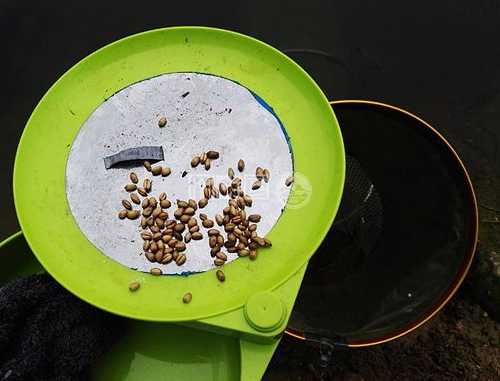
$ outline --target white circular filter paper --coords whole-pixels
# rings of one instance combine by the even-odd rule
[[[259,236],[265,236],[277,222],[286,204],[290,189],[285,186],[285,179],[293,173],[293,159],[286,133],[278,118],[265,102],[246,88],[231,80],[211,75],[196,73],[175,73],[162,75],[133,84],[110,97],[97,108],[83,124],[71,147],[66,170],[66,192],[71,211],[79,227],[89,241],[105,255],[128,267],[147,272],[153,267],[160,267],[165,275],[205,271],[215,267],[208,242],[207,230],[201,226],[200,213],[206,213],[212,220],[227,204],[229,197],[211,198],[205,208],[196,210],[196,215],[204,239],[187,243],[186,263],[179,267],[173,262],[167,265],[153,264],[146,259],[142,247],[140,220],[119,219],[118,214],[122,208],[121,199],[131,200],[125,189],[131,170],[138,175],[140,186],[145,178],[152,179],[152,197],[164,192],[173,205],[167,211],[172,219],[176,200],[199,199],[203,197],[203,187],[209,176],[214,179],[216,186],[222,182],[229,186],[228,167],[233,168],[237,176],[242,179],[242,189],[253,198],[252,208],[246,208],[247,214],[259,214],[263,217],[257,229]],[[153,176],[139,163],[105,169],[104,158],[126,149],[140,146],[163,146],[164,160],[155,164],[170,167],[172,171],[169,177]],[[191,158],[209,150],[219,151],[220,157],[212,162],[208,171],[201,165],[191,169]],[[263,181],[260,189],[252,191],[251,186],[256,180],[255,171],[257,166],[269,169],[271,176],[269,183]],[[238,159],[245,160],[245,170],[240,173],[237,168]],[[164,115],[167,119],[167,125],[160,129],[157,122]],[[237,253],[228,253],[228,263],[238,258]],[[135,209],[141,208],[133,203]]]

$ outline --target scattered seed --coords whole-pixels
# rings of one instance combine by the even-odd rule
[[[221,282],[224,282],[225,280],[225,275],[223,271],[222,270],[218,270],[216,271],[216,275],[217,279]]]
[[[186,250],[186,246],[184,242],[181,241],[177,243],[175,247],[175,250],[179,251],[177,252],[182,252]]]
[[[198,227],[200,226],[196,225],[192,227],[189,230],[189,232],[193,234],[193,233],[198,232],[200,228]]]
[[[189,243],[191,241],[192,237],[191,233],[189,232],[187,233],[186,234],[184,238],[184,242],[186,243]]]
[[[151,170],[151,166],[150,162],[146,161],[143,163],[143,167],[144,166],[146,170],[150,172]]]
[[[263,168],[259,167],[257,167],[256,170],[256,176],[258,180],[262,180],[264,176],[264,172]]]
[[[203,237],[202,233],[197,231],[192,233],[192,239],[195,240],[201,240]]]
[[[252,198],[248,195],[244,195],[243,198],[244,201],[246,206],[249,207],[253,206],[252,205]]]
[[[232,168],[228,168],[228,176],[231,180],[234,179],[234,170]]]
[[[263,170],[263,177],[265,182],[268,183],[270,178],[270,173],[268,169],[267,168]]]
[[[170,208],[171,204],[171,202],[170,201],[165,199],[166,200],[161,200],[160,202],[160,206],[165,209]]]
[[[152,215],[153,218],[158,218],[158,217],[162,211],[161,207],[157,207],[153,210]],[[152,207],[151,205],[150,207]]]
[[[158,233],[160,232],[160,228],[156,225],[154,225],[149,228],[150,230],[153,234]]]
[[[166,177],[170,175],[171,173],[171,169],[168,167],[162,167],[161,169],[161,173],[162,177]]]
[[[188,222],[191,217],[191,216],[187,214],[183,214],[180,218],[179,221],[185,224]]]
[[[168,213],[164,211],[163,211],[158,215],[158,219],[159,218],[163,220],[167,220],[168,218]]]
[[[250,254],[249,250],[245,249],[240,249],[238,252],[238,256],[241,257],[245,257],[249,255]]]
[[[225,207],[223,210],[223,214],[225,215],[229,214],[230,208],[229,206]]]
[[[262,217],[258,214],[253,214],[249,216],[248,215],[248,220],[251,222],[256,223],[260,222],[261,218]]]
[[[152,167],[151,172],[154,176],[156,176],[160,175],[162,171],[162,167],[160,166],[154,166],[156,167]]]
[[[137,191],[141,196],[146,197],[147,195],[147,193],[145,189],[141,187],[139,187],[138,186]]]
[[[118,214],[119,219],[125,219],[127,217],[128,211],[126,210],[121,210]]]
[[[225,195],[227,195],[227,187],[224,183],[220,183],[219,186],[219,188],[220,194]]]
[[[211,236],[215,235],[219,235],[219,230],[217,229],[212,229],[208,230],[208,235]]]
[[[199,200],[198,203],[199,208],[203,208],[208,204],[208,200],[207,198],[203,198]]]
[[[152,181],[150,179],[146,178],[143,182],[143,187],[146,192],[151,192],[152,186]]]
[[[167,235],[163,235],[162,238],[162,240],[163,242],[168,244],[172,239],[172,235],[168,234]]]
[[[205,166],[205,170],[209,170],[211,167],[211,159],[209,159],[207,158],[204,165]]]
[[[140,224],[143,229],[147,227],[147,219],[145,217],[141,217],[141,220]]]
[[[149,240],[145,240],[143,244],[143,250],[146,251],[148,250],[151,242]]]
[[[210,188],[206,187],[204,189],[204,198],[209,199],[211,196]]]
[[[230,221],[230,217],[228,214],[224,216],[223,221],[223,225],[225,225],[229,223]]]
[[[214,263],[216,266],[220,266],[224,265],[225,261],[218,258],[217,257],[214,261]]]
[[[221,226],[223,222],[223,216],[219,214],[218,213],[215,217],[215,219],[218,225]]]
[[[132,172],[129,175],[129,177],[132,182],[132,183],[137,184],[139,180],[138,179],[138,175],[137,177],[136,173]]]
[[[239,171],[242,172],[244,171],[245,165],[244,161],[241,158],[238,162],[237,166]]]
[[[153,210],[153,208],[151,207],[147,207],[147,208],[143,210],[142,214],[144,217],[148,217],[152,214]],[[154,219],[153,217],[153,221],[154,223]]]
[[[224,252],[219,251],[218,253],[217,251],[216,257],[224,261],[227,261],[227,257],[226,254],[222,253]]]
[[[158,125],[161,129],[163,127],[167,124],[167,120],[166,117],[162,116],[164,117],[161,117],[158,121]]]
[[[146,231],[146,232],[141,233],[141,238],[145,240],[151,240],[152,238],[152,234]]]
[[[229,223],[225,225],[225,231],[228,232],[232,232],[235,228],[235,224],[231,223]]]
[[[214,159],[218,159],[219,157],[219,152],[215,151],[208,151],[207,154],[207,158],[214,160]]]
[[[253,237],[252,240],[257,243],[260,247],[264,247],[266,244],[265,240],[263,238],[259,237]]]
[[[178,223],[174,226],[174,230],[179,233],[182,233],[185,229],[185,225],[182,223]]]
[[[140,287],[140,283],[136,281],[129,283],[129,289],[132,293],[133,292],[137,291]]]
[[[161,201],[166,200],[167,196],[165,192],[161,192],[158,197],[159,201]]]
[[[187,304],[191,302],[192,298],[192,294],[189,292],[184,295],[182,301],[183,299],[183,303]]]
[[[248,228],[248,230],[252,232],[255,231],[256,231],[257,227],[257,225],[255,224],[251,224]]]
[[[184,214],[184,209],[182,208],[177,208],[174,212],[174,216],[177,220],[178,219]]]
[[[205,219],[204,221],[203,219],[202,225],[206,228],[212,228],[214,226],[214,222],[213,221],[209,219]]]
[[[209,219],[208,218],[207,214],[203,213],[200,213],[199,216],[202,221],[207,220],[205,219]]]
[[[170,263],[173,259],[173,255],[170,253],[165,253],[161,261],[162,264],[166,264]]]
[[[255,181],[252,185],[252,190],[256,190],[260,188],[261,186],[261,182],[262,181],[259,180]]]
[[[291,176],[286,179],[285,184],[287,187],[291,185],[294,181],[294,176]]]
[[[272,245],[272,243],[268,238],[264,237],[263,239],[265,243],[266,248],[267,247],[271,247]]]
[[[149,205],[149,200],[148,198],[144,198],[141,205],[143,209],[147,208]]]
[[[201,164],[205,164],[205,163],[207,159],[207,155],[206,153],[202,153],[200,156],[200,160]]]
[[[238,251],[238,249],[234,246],[230,247],[228,247],[227,250],[229,253],[234,253]]]
[[[217,245],[213,247],[210,252],[212,258],[216,256],[215,255],[221,250],[221,247],[218,245]]]
[[[175,259],[177,265],[179,266],[183,265],[186,261],[186,255],[184,254],[179,254],[176,259],[176,261]]]
[[[188,222],[188,228],[191,228],[197,225],[197,222],[195,217],[191,217],[189,221]]]
[[[237,204],[240,209],[244,209],[246,205],[243,197],[239,196],[238,196],[237,200]]]
[[[218,198],[219,198],[219,192],[213,185],[211,188],[211,193],[213,197]]]
[[[224,239],[222,235],[218,235],[217,238],[217,245],[222,246],[224,242]]]
[[[191,165],[194,169],[200,162],[200,157],[198,156],[194,156],[191,161]]]
[[[146,220],[148,226],[153,226],[154,224],[154,219],[151,217],[147,218],[147,222]]]
[[[136,190],[137,188],[136,184],[128,184],[124,187],[127,192],[132,192]]]
[[[216,246],[217,242],[217,237],[215,236],[210,236],[209,239],[209,246],[210,248],[214,248]]]
[[[131,201],[138,205],[139,204],[141,203],[139,196],[135,193],[131,193],[130,195],[130,199],[133,200]]]
[[[249,257],[251,260],[255,260],[257,257],[257,251],[255,250],[251,250],[249,256]]]
[[[145,255],[147,259],[151,262],[155,262],[155,254],[151,252],[146,252]]]
[[[162,270],[158,268],[152,268],[151,270],[150,268],[150,273],[153,275],[157,276],[162,274]]]
[[[138,210],[130,210],[128,211],[127,212],[127,218],[133,220],[138,218],[140,214]]]
[[[157,262],[161,262],[161,261],[163,257],[163,250],[159,248],[158,249],[155,254],[155,261]]]
[[[255,250],[260,246],[255,242],[251,242],[248,246],[250,250]]]

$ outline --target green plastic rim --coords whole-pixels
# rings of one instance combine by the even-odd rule
[[[17,150],[14,172],[14,196],[18,218],[28,243],[42,265],[57,281],[80,298],[107,311],[132,318],[154,321],[179,321],[196,320],[224,313],[242,307],[252,294],[276,288],[292,276],[313,254],[328,231],[339,205],[343,188],[345,168],[344,148],[337,120],[325,96],[306,72],[281,52],[255,39],[234,32],[204,27],[176,27],[149,31],[128,37],[101,48],[78,63],[62,76],[47,92],[36,107],[27,123]],[[268,237],[273,241],[273,247],[262,251],[256,262],[243,258],[225,266],[226,282],[216,282],[215,270],[186,277],[170,276],[156,277],[135,271],[121,265],[99,252],[80,231],[69,209],[65,191],[65,169],[70,147],[81,125],[96,108],[111,95],[130,84],[164,73],[192,71],[217,75],[235,80],[261,96],[274,110],[285,126],[293,147],[296,178],[287,207]],[[128,284],[136,280],[143,283],[139,292],[129,293]],[[188,291],[194,295],[189,306],[182,303],[182,296]]]

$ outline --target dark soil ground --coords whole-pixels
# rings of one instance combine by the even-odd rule
[[[481,307],[474,303],[468,295],[463,292],[457,296],[435,317],[429,322],[412,333],[392,342],[364,349],[338,349],[334,354],[330,366],[322,372],[319,362],[319,353],[317,348],[309,347],[293,339],[285,338],[276,353],[264,379],[268,381],[295,380],[347,380],[351,381],[392,380],[500,380],[500,324],[492,319]]]

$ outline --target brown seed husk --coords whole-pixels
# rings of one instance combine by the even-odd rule
[[[192,235],[192,239],[195,240],[201,240],[203,237],[202,233],[201,233],[197,231],[198,232],[193,232]]]
[[[186,243],[189,243],[191,241],[192,237],[190,232],[186,233],[186,234],[184,238],[184,242]]]
[[[214,263],[216,266],[220,266],[224,265],[225,261],[218,258],[217,257],[214,261]]]
[[[178,223],[174,226],[174,230],[179,233],[182,233],[185,229],[185,225],[182,223]]]
[[[219,214],[218,213],[215,217],[215,219],[218,225],[221,226],[223,222],[223,216]]]
[[[164,226],[164,220],[158,217],[155,219],[155,223],[158,228],[162,229]]]
[[[147,208],[143,210],[142,215],[146,217],[148,217],[152,214],[153,210],[153,208],[151,207],[147,207]]]
[[[176,239],[172,239],[168,242],[168,246],[172,248],[175,248],[176,243],[177,245],[177,241]]]
[[[179,208],[174,211],[174,216],[177,220],[178,219],[184,214],[184,210],[183,208]]]
[[[154,233],[153,236],[153,240],[156,241],[160,240],[162,236],[160,232],[156,232],[158,233]]]
[[[141,222],[140,224],[143,229],[147,227],[147,219],[145,217],[141,217]]]
[[[191,207],[187,207],[186,209],[185,207],[184,214],[191,216],[193,216],[195,212],[194,208]]]
[[[162,264],[166,264],[170,263],[173,259],[173,257],[171,253],[165,253],[161,261]]]
[[[186,255],[184,254],[179,254],[176,259],[176,264],[179,266],[183,265],[186,261]]]
[[[205,228],[212,228],[214,226],[214,222],[212,220],[208,219],[207,219],[203,221],[202,224]]]
[[[207,159],[207,155],[205,152],[200,155],[200,160],[201,164],[205,164],[205,163]]]
[[[208,203],[208,199],[204,198],[203,198],[199,200],[198,204],[199,208],[204,208]]]
[[[252,240],[258,244],[258,245],[262,247],[266,245],[266,243],[264,239],[260,237],[253,237]]]
[[[199,216],[202,221],[206,220],[208,218],[207,214],[203,213],[199,213],[201,214]]]
[[[245,167],[245,164],[243,160],[241,158],[238,162],[238,170],[241,172],[243,172]]]
[[[156,198],[152,196],[148,198],[149,203],[149,207],[150,206],[154,208],[156,207],[158,203],[157,202]]]
[[[196,211],[198,207],[197,204],[197,202],[193,199],[189,199],[188,202],[188,207],[192,208]]]
[[[255,250],[251,250],[253,251],[250,251],[249,257],[251,260],[255,260],[257,257],[257,251]]]
[[[155,254],[155,261],[157,262],[161,262],[161,261],[163,257],[163,251],[162,249],[158,249]]]
[[[213,185],[211,188],[211,193],[213,197],[218,198],[219,198],[219,192]]]
[[[224,237],[223,239],[222,235],[218,235],[217,238],[217,244],[220,246],[222,246],[224,242]]]
[[[162,240],[163,242],[168,244],[172,239],[172,235],[168,234],[167,235],[163,235],[162,238]]]
[[[211,195],[211,189],[207,187],[205,187],[204,190],[204,196],[206,199],[210,199]]]
[[[234,253],[238,251],[238,249],[234,246],[230,247],[228,247],[227,250],[229,253]]]
[[[208,235],[211,236],[215,235],[219,235],[220,233],[218,229],[212,229],[208,230]]]
[[[154,219],[152,217],[148,217],[150,218],[147,218],[146,222],[148,226],[153,226],[154,224]]]
[[[257,223],[261,220],[261,216],[258,214],[253,214],[249,216],[248,215],[248,219],[250,222]]]
[[[220,194],[225,195],[227,195],[227,187],[224,183],[220,183],[219,186],[219,188]]]
[[[148,198],[144,198],[141,205],[143,209],[147,208],[149,205],[149,200]]]
[[[250,242],[248,246],[250,250],[254,250],[258,248],[259,247],[257,243],[255,242]]]
[[[223,208],[223,214],[225,215],[229,214],[230,208],[231,207],[227,206]]]
[[[151,240],[152,238],[152,234],[149,232],[146,231],[141,233],[141,236],[143,240]]]
[[[127,216],[128,211],[126,210],[121,210],[118,215],[119,219],[125,219]]]
[[[189,232],[193,234],[193,233],[198,232],[200,228],[198,227],[200,226],[196,225],[192,227],[189,230]]]
[[[144,179],[143,183],[143,187],[145,191],[149,193],[151,190],[152,186],[152,182],[151,180],[146,178],[147,179]]]
[[[238,256],[241,257],[245,257],[249,255],[250,254],[249,250],[245,249],[240,249],[238,252]]]
[[[232,180],[234,177],[234,170],[232,168],[228,168],[228,177]]]
[[[261,186],[261,182],[262,181],[258,180],[253,183],[251,188],[252,190],[256,190],[260,188]]]
[[[219,251],[216,255],[216,257],[224,261],[227,261],[227,257],[226,254],[222,253],[224,252]]]
[[[161,239],[157,241],[157,246],[160,251],[163,251],[165,249],[165,245],[163,241]]]
[[[151,270],[150,268],[150,272],[152,275],[156,275],[157,276],[162,274],[162,270],[158,268],[152,268]]]
[[[134,220],[138,218],[140,214],[141,213],[137,210],[130,210],[128,211],[127,212],[127,218],[131,220]]]
[[[267,247],[271,247],[272,245],[271,239],[270,241],[268,238],[264,237],[263,240],[264,238],[265,246]]]
[[[157,218],[160,214],[162,211],[163,210],[159,207],[158,207],[153,210],[152,215],[153,218]]]
[[[161,200],[160,202],[160,206],[165,209],[170,208],[171,204],[171,202],[169,200],[165,199],[166,200]]]
[[[160,175],[162,171],[162,167],[158,165],[151,168],[151,173],[155,176],[156,176]]]
[[[162,177],[166,177],[170,175],[171,173],[171,169],[168,167],[162,167],[161,169],[161,173]]]
[[[177,252],[182,252],[186,250],[186,246],[184,242],[180,241],[175,245],[175,250],[179,251]]]
[[[205,170],[209,170],[211,167],[211,159],[209,159],[207,158],[204,165],[205,166]]]
[[[291,176],[286,179],[285,184],[287,187],[291,185],[294,181],[294,176]]]
[[[168,212],[162,211],[159,215],[158,217],[163,220],[167,220],[168,218]]]
[[[270,179],[270,173],[268,169],[267,168],[263,170],[263,177],[265,182],[268,183]]]
[[[123,188],[128,192],[132,192],[136,190],[137,188],[136,184],[130,183],[132,184],[128,184]]]
[[[146,161],[143,164],[143,165],[147,171],[151,171],[151,166],[150,162]]]
[[[139,196],[135,193],[131,193],[130,195],[130,199],[133,200],[131,201],[138,205],[141,203]]]
[[[154,225],[149,228],[152,233],[155,234],[153,233],[158,233],[160,232],[160,228],[158,226]]]
[[[200,157],[198,156],[194,156],[191,161],[191,165],[194,169],[200,162]]]
[[[217,242],[217,237],[215,236],[210,236],[209,239],[209,246],[210,248],[214,248],[216,246]]]
[[[192,298],[192,294],[189,292],[184,295],[182,301],[183,299],[183,303],[187,304],[191,302]]]
[[[149,249],[150,245],[151,242],[149,240],[145,240],[143,244],[143,250],[146,251]]]
[[[147,259],[151,262],[155,262],[155,254],[151,252],[146,252],[145,255]]]
[[[147,195],[147,193],[145,189],[141,187],[137,187],[137,191],[141,196],[146,197]]]
[[[137,291],[140,287],[140,283],[136,281],[129,283],[129,289],[132,293],[133,292]]]
[[[219,158],[219,152],[211,150],[207,152],[207,158],[214,160]]]
[[[167,198],[167,196],[165,192],[161,192],[158,197],[159,201],[166,200]]]
[[[243,198],[244,201],[246,206],[249,207],[253,206],[252,205],[252,198],[248,195],[244,195]]]
[[[158,249],[158,247],[155,241],[151,242],[149,250],[151,251],[149,252],[156,253]]]
[[[215,257],[215,256],[221,249],[221,247],[217,245],[213,247],[210,252],[211,252],[211,257]]]
[[[229,223],[225,225],[225,230],[226,232],[230,232],[234,230],[236,226],[232,223]]]
[[[179,220],[181,220],[179,221],[185,224],[190,220],[191,216],[187,214],[185,214],[181,216]]]
[[[189,221],[188,222],[188,227],[191,228],[192,228],[192,227],[197,225],[197,222],[195,217],[191,217]]]
[[[250,224],[250,227],[249,225],[248,230],[252,232],[255,231],[256,231],[257,227],[257,225],[255,224]]]
[[[137,184],[138,182],[138,177],[136,173],[132,172],[129,175],[129,177],[132,182],[132,183]]]
[[[163,116],[158,120],[158,125],[161,129],[162,128],[167,124],[167,118]]]
[[[216,271],[216,275],[217,279],[221,282],[224,282],[225,280],[225,275],[223,271],[222,270],[218,270]]]
[[[212,187],[214,184],[214,179],[211,177],[209,177],[206,181],[205,185],[208,187]]]

